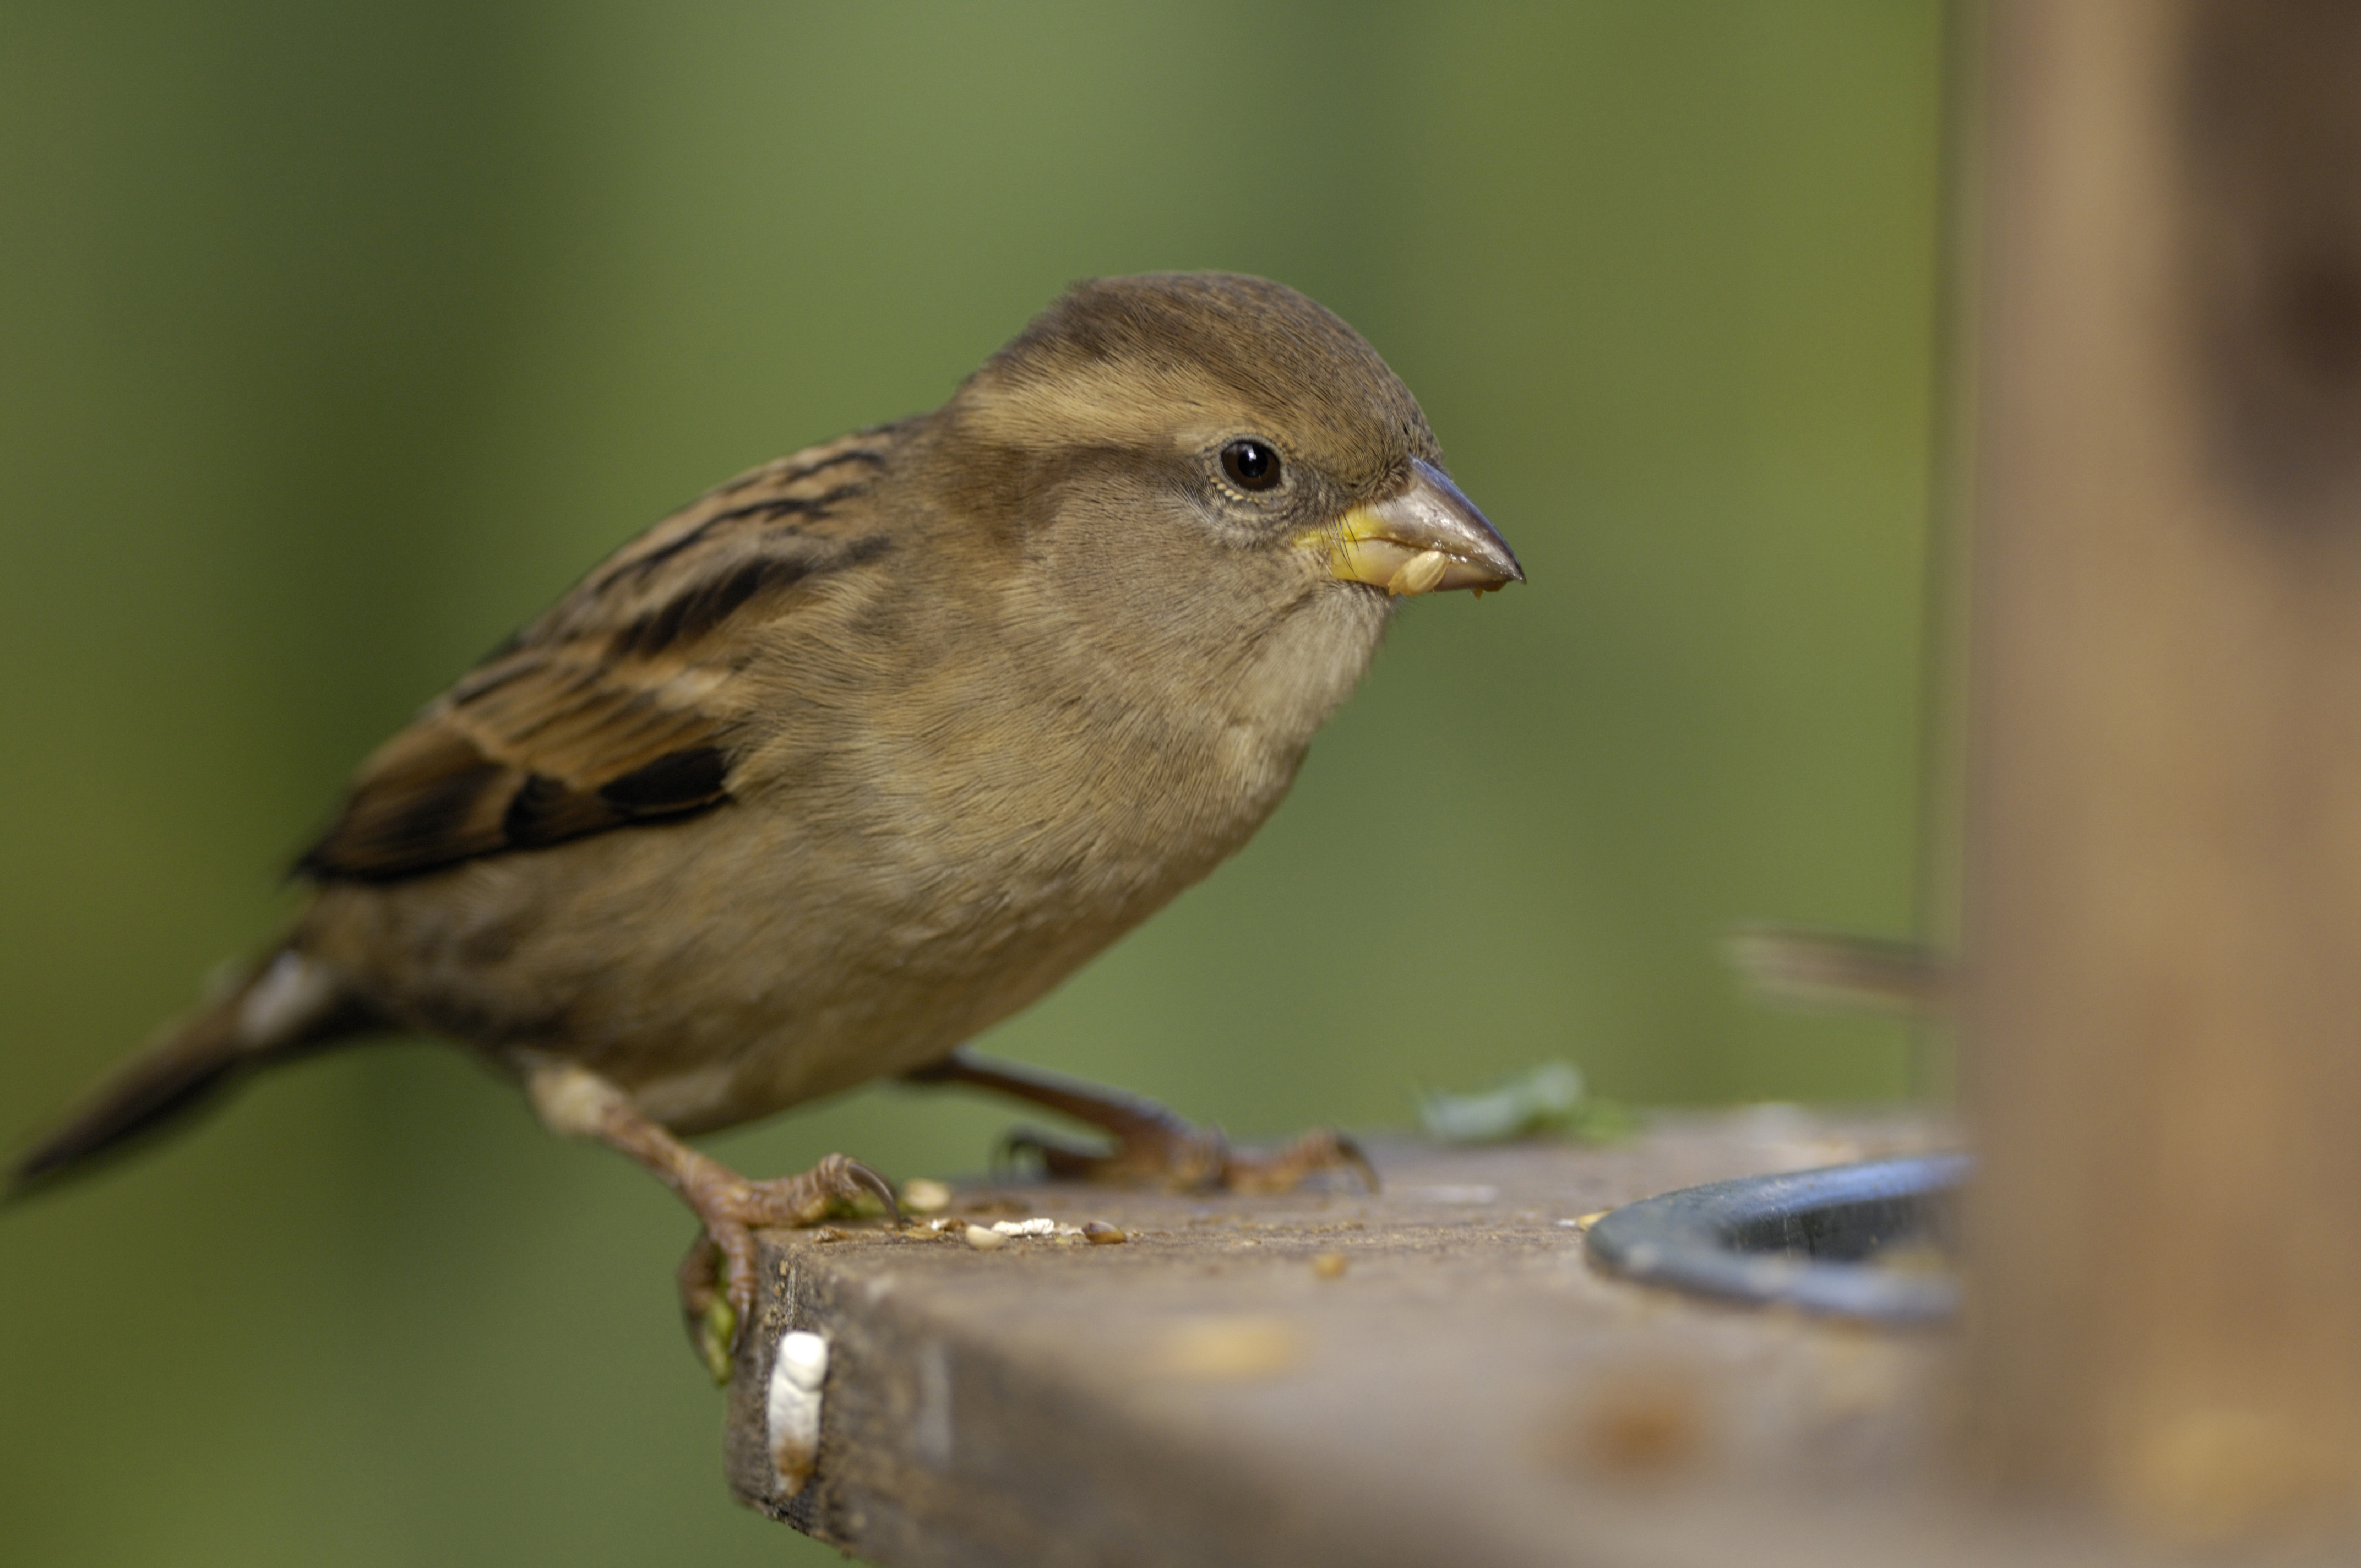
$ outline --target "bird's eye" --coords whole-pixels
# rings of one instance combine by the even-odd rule
[[[1221,457],[1224,472],[1235,483],[1246,490],[1258,491],[1270,489],[1279,484],[1281,475],[1280,460],[1275,450],[1265,442],[1249,438],[1232,442],[1222,449]]]

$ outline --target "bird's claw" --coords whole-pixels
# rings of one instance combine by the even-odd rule
[[[872,1168],[859,1162],[847,1159],[844,1163],[846,1177],[862,1191],[877,1199],[890,1219],[897,1227],[905,1222],[896,1194],[891,1183]]]
[[[1002,1139],[1001,1151],[1006,1158],[1035,1157],[1050,1179],[1156,1186],[1176,1190],[1224,1190],[1258,1193],[1290,1192],[1316,1173],[1348,1168],[1372,1194],[1380,1189],[1379,1179],[1364,1151],[1349,1136],[1326,1129],[1314,1129],[1280,1149],[1265,1154],[1234,1149],[1217,1128],[1185,1126],[1117,1140],[1111,1149],[1098,1149],[1056,1138],[1028,1128],[1014,1129]]]
[[[1290,1191],[1313,1174],[1333,1170],[1351,1170],[1367,1191],[1374,1195],[1382,1189],[1375,1168],[1360,1146],[1347,1135],[1327,1128],[1314,1128],[1281,1148],[1268,1154],[1230,1153],[1224,1162],[1223,1185],[1233,1191],[1272,1193]]]
[[[752,1230],[766,1226],[805,1226],[819,1222],[838,1205],[874,1198],[897,1226],[903,1218],[892,1186],[869,1166],[833,1153],[799,1175],[756,1183],[736,1179],[686,1194],[705,1225],[678,1268],[679,1300],[693,1351],[719,1386],[727,1386],[739,1343],[752,1318],[756,1294],[757,1261]]]

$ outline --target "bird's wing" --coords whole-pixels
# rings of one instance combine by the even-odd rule
[[[785,457],[718,488],[620,549],[548,612],[489,655],[363,763],[334,826],[297,861],[297,872],[318,880],[390,880],[507,850],[535,847],[625,826],[682,818],[729,800],[733,733],[745,715],[743,685],[730,679],[757,652],[756,630],[795,611],[816,576],[860,567],[888,547],[871,489],[892,464],[902,433],[889,426]]]

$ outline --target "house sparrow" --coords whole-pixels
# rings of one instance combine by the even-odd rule
[[[517,1079],[551,1130],[613,1145],[675,1189],[705,1227],[683,1270],[684,1306],[710,1358],[752,1310],[752,1226],[812,1222],[836,1200],[892,1191],[868,1168],[837,1155],[792,1179],[749,1181],[680,1142],[889,1074],[984,1084],[1082,1116],[1116,1135],[1110,1156],[1047,1151],[1053,1171],[1272,1185],[1354,1156],[1331,1135],[1256,1161],[1156,1107],[978,1061],[956,1048],[1051,988],[1240,847],[1285,795],[1314,731],[1362,677],[1401,596],[1522,580],[1510,549],[1449,479],[1419,405],[1371,347],[1334,314],[1288,288],[1242,275],[1161,274],[1077,285],[931,412],[807,449],[731,479],[627,544],[451,687],[363,764],[334,824],[297,863],[313,895],[288,935],[215,999],[170,1030],[16,1167],[19,1187],[46,1180],[163,1123],[253,1069],[375,1033],[414,1030],[460,1041]]]

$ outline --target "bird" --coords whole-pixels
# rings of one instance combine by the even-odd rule
[[[1154,1103],[976,1057],[965,1042],[1038,999],[1238,849],[1287,794],[1314,733],[1362,679],[1402,598],[1524,581],[1510,548],[1452,480],[1421,406],[1368,343],[1334,313],[1287,286],[1239,274],[1184,272],[1088,280],[1066,291],[932,411],[810,447],[732,477],[630,541],[456,682],[362,762],[329,827],[294,864],[310,899],[283,935],[94,1091],[14,1164],[14,1190],[38,1189],[167,1127],[259,1069],[379,1035],[416,1032],[456,1042],[518,1084],[551,1132],[612,1146],[675,1190],[701,1225],[678,1279],[690,1337],[718,1377],[754,1299],[753,1227],[808,1223],[864,1194],[894,1211],[891,1185],[841,1154],[790,1178],[749,1180],[685,1142],[885,1076],[995,1089],[1082,1119],[1114,1138],[1104,1153],[1038,1144],[1051,1174],[1276,1188],[1360,1157],[1331,1132],[1255,1157]]]

